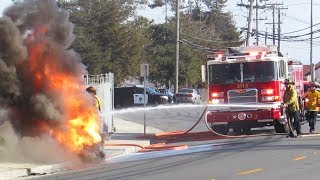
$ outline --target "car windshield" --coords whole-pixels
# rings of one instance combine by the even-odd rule
[[[193,93],[193,90],[191,89],[181,89],[177,92],[180,93]]]
[[[166,93],[165,89],[158,89],[159,93]]]
[[[209,82],[212,83],[225,83],[227,84],[232,83],[241,82],[241,76],[243,78],[242,82],[265,82],[273,80],[276,80],[277,75],[276,66],[277,66],[276,62],[272,61],[263,61],[259,62],[234,63],[224,64],[214,64],[209,66]]]
[[[155,89],[148,87],[146,87],[146,91],[151,94],[158,94],[158,93]]]

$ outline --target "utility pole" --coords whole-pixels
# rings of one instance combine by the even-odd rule
[[[268,34],[267,30],[268,30],[266,26],[265,37],[265,45],[267,45],[267,38]]]
[[[259,18],[258,15],[258,8],[256,8],[256,45],[260,44],[259,43],[259,39],[258,24],[259,20],[257,19]],[[256,7],[258,7],[258,0],[256,0]]]
[[[255,17],[256,23],[256,31],[255,33],[256,37],[256,41],[258,45],[258,37],[259,33],[258,30],[258,26],[259,20],[265,20],[263,19],[259,19],[258,16],[258,9],[263,9],[266,7],[264,6],[259,6],[258,4],[258,0],[256,0],[256,5],[254,6],[253,4],[254,0],[249,0],[250,2],[250,4],[248,5],[242,3],[242,2],[237,4],[238,6],[242,6],[247,8],[248,9],[249,9],[248,25],[247,32],[247,37],[246,45],[249,46],[251,45],[251,40],[252,28],[253,14],[252,16],[253,10],[254,9],[256,9],[256,19]],[[268,1],[266,0],[259,0],[262,1]]]
[[[179,35],[179,9],[180,3],[179,1],[181,0],[176,0],[176,50],[175,67],[175,86],[174,88],[175,94],[178,90],[178,86],[179,84],[178,85],[179,77],[179,38],[180,40]]]
[[[273,19],[273,24],[272,22],[273,26],[273,45],[275,45],[275,6],[273,3],[272,9]]]
[[[313,0],[311,0],[311,16],[310,23],[311,21],[310,28],[310,32],[311,30],[310,35],[310,69],[311,81],[314,81],[314,73],[313,58]]]
[[[278,46],[277,49],[279,54],[280,52],[280,48],[281,46],[280,47],[281,37],[280,38],[281,31],[281,10],[283,9],[287,9],[289,8],[278,7]]]
[[[266,18],[262,19],[259,19],[258,16],[258,11],[259,7],[260,9],[264,9],[266,8],[265,4],[264,6],[259,6],[258,4],[258,0],[256,0],[256,37],[257,45],[259,45],[259,29],[258,31],[259,20],[267,20]],[[267,32],[267,28],[266,27],[265,38],[265,43],[263,44],[267,45],[267,34],[268,36]],[[269,0],[260,0],[260,2],[266,2]]]
[[[252,25],[252,18],[253,4],[253,0],[250,0],[249,16],[248,20],[248,24],[247,37],[246,46],[250,46],[251,45],[251,41]]]
[[[272,8],[272,14],[273,16],[272,23],[265,23],[268,24],[272,24],[273,27],[272,28],[273,34],[272,35],[273,45],[277,44],[275,42],[276,39],[275,36],[276,29],[276,25],[275,18],[276,20],[276,15],[275,10],[276,12],[276,6],[279,5],[284,5],[282,4],[272,3],[274,4],[267,4],[269,8]],[[278,27],[278,33],[280,31],[279,30],[279,29]],[[280,34],[280,33],[277,34],[281,35]],[[279,25],[277,26],[280,27]],[[280,23],[280,20],[279,21]]]
[[[280,18],[281,16],[280,12],[280,8],[278,8],[278,46],[277,48],[278,52],[279,55],[280,51],[280,35],[281,31],[280,26],[281,28],[280,22],[281,24],[280,20],[281,22]]]

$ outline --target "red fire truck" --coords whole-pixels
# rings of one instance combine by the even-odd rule
[[[284,57],[279,57],[276,46],[245,46],[243,47],[237,47],[229,48],[225,51],[216,53],[208,56],[207,66],[208,78],[208,90],[210,107],[206,117],[213,130],[221,134],[227,134],[232,127],[234,133],[249,133],[252,128],[268,126],[274,126],[277,133],[285,133],[288,125],[282,117],[280,106],[285,88],[283,83],[286,78],[291,78],[295,83],[295,88],[302,97],[303,93],[303,66],[300,62]]]

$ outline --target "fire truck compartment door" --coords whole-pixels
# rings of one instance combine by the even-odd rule
[[[144,94],[133,94],[134,98],[134,104],[144,104]],[[146,99],[146,104],[148,104],[148,95],[147,93],[145,97]]]

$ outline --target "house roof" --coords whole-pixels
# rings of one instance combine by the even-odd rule
[[[303,70],[304,76],[306,76],[310,75],[310,65],[303,65]],[[316,71],[319,67],[320,69],[320,62],[319,62],[315,65],[315,69]]]
[[[303,65],[303,72],[304,76],[308,76],[310,73],[310,65]]]

